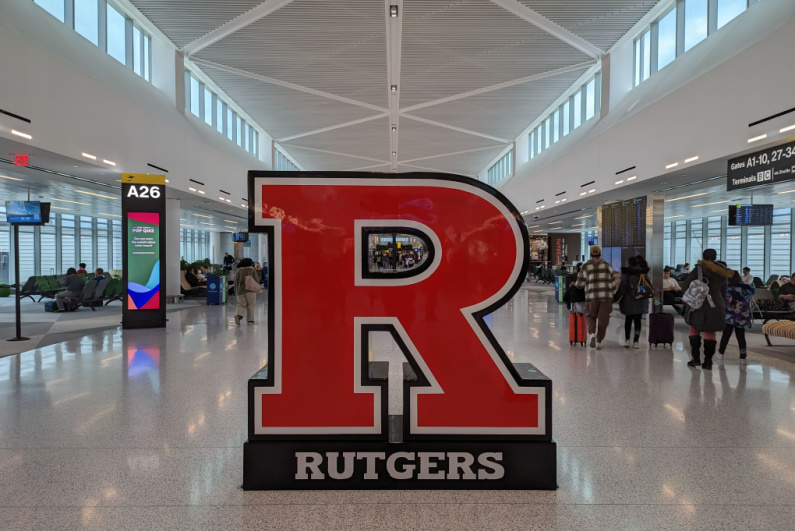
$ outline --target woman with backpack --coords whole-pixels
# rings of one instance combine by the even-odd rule
[[[752,319],[750,305],[750,298],[755,293],[755,289],[752,285],[746,284],[736,271],[729,281],[726,293],[726,311],[725,318],[726,324],[724,328],[716,358],[722,360],[732,333],[735,333],[740,351],[740,365],[745,365],[747,353],[745,335],[745,329],[752,327]]]
[[[653,296],[653,290],[646,276],[649,271],[649,267],[645,259],[641,254],[627,259],[627,266],[621,268],[621,280],[613,302],[618,301],[620,310],[625,317],[625,340],[621,345],[628,348],[631,344],[633,349],[639,349],[639,342],[642,318],[643,314],[648,313],[648,299]],[[634,339],[630,344],[630,339],[633,323],[635,328]]]
[[[691,367],[700,367],[710,371],[712,367],[712,358],[717,347],[716,332],[725,329],[726,295],[727,279],[732,277],[735,272],[716,262],[717,254],[714,249],[705,249],[702,254],[702,260],[698,262],[696,268],[691,271],[685,282],[685,292],[682,299],[688,305],[685,310],[685,320],[689,327],[689,335],[692,359],[686,364]],[[691,304],[697,291],[703,295],[697,297],[700,301],[700,307],[696,308]],[[702,332],[703,336],[704,363],[701,363]]]

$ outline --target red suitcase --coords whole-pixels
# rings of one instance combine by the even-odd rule
[[[570,313],[569,324],[569,335],[570,345],[575,345],[577,342],[584,346],[586,342],[587,329],[585,323],[583,314],[577,313]]]

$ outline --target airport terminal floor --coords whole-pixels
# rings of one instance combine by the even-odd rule
[[[257,304],[256,325],[233,325],[233,306],[171,305],[166,330],[100,330],[20,354],[0,358],[0,529],[486,529],[791,529],[795,520],[795,368],[791,347],[767,348],[757,326],[749,336],[749,364],[740,367],[736,346],[730,345],[725,359],[709,371],[687,367],[687,329],[678,318],[674,348],[648,348],[645,325],[639,351],[618,346],[624,323],[615,309],[603,351],[569,346],[566,305],[555,302],[552,288],[527,284],[490,321],[495,335],[515,362],[531,361],[554,380],[554,438],[558,444],[558,491],[361,491],[247,492],[242,490],[242,455],[246,432],[246,380],[265,363],[266,309],[263,296]],[[377,333],[372,358],[391,361],[391,375],[400,375],[401,354],[385,333]]]

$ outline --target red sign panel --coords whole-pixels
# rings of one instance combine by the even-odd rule
[[[14,162],[16,166],[28,166],[30,157],[28,154],[17,154],[19,155],[15,155]]]

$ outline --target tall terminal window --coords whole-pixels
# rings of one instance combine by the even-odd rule
[[[151,82],[152,48],[150,35],[117,5],[107,0],[33,0],[36,4],[95,45],[101,48],[119,62],[147,81]]]
[[[487,170],[487,180],[488,184],[492,185],[512,175],[513,173],[513,151],[509,151]]]
[[[220,96],[214,91],[193,71],[185,70],[185,109],[191,113],[231,141],[255,157],[259,157],[259,132],[250,123],[240,116],[239,112],[225,99]]]
[[[761,0],[674,0],[659,17],[641,32],[634,42],[634,86],[638,85],[688,51],[742,13],[751,5]]]
[[[601,112],[601,73],[598,72],[582,84],[578,85],[560,105],[538,120],[537,125],[529,134],[529,158],[532,159],[589,120]]]

